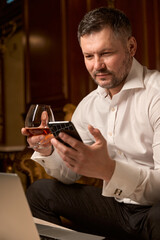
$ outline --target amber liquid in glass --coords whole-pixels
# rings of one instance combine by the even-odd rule
[[[43,128],[39,127],[26,127],[26,130],[32,135],[42,135],[40,134],[45,135],[46,135],[51,133],[50,129],[47,127]]]

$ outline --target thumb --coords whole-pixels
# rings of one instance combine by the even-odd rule
[[[94,126],[89,125],[88,128],[89,132],[92,134],[95,139],[96,142],[100,143],[104,141],[106,141],[99,130],[99,129],[92,127]]]
[[[48,120],[48,116],[47,111],[43,111],[41,115],[41,127],[45,127],[47,124]]]

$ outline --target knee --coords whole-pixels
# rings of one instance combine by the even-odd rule
[[[38,198],[40,193],[44,190],[41,189],[43,189],[44,181],[46,179],[41,179],[36,181],[30,185],[26,192],[26,196],[30,204],[32,202],[33,200],[34,199]]]
[[[45,201],[45,199],[47,199],[49,187],[47,187],[54,183],[54,180],[50,179],[41,179],[36,181],[30,185],[26,192],[26,196],[29,203],[31,205],[38,202],[40,203]]]

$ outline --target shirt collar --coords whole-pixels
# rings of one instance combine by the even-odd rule
[[[126,81],[122,89],[121,90],[121,91],[130,89],[139,88],[144,88],[143,77],[143,67],[134,57],[133,60],[132,64],[131,69],[126,79]],[[106,89],[99,86],[97,88],[97,93],[103,97],[105,98],[108,94],[107,95]]]
[[[134,57],[133,60],[132,64],[131,69],[126,79],[126,81],[121,91],[129,89],[140,88],[144,88],[143,75],[143,67]]]

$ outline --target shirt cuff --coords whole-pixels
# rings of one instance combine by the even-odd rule
[[[56,150],[54,150],[52,154],[48,156],[44,156],[40,154],[41,153],[35,151],[31,157],[31,159],[37,162],[45,168],[57,169],[60,165],[62,161]]]
[[[34,152],[31,158],[33,160],[39,163],[45,170],[50,176],[54,177],[58,180],[66,184],[70,184],[74,182],[81,177],[79,175],[72,171],[66,166],[58,153],[55,148],[53,153],[49,156],[43,156],[39,153],[38,152]]]
[[[140,169],[137,167],[132,165],[132,166],[126,163],[120,162],[117,161],[116,164],[115,170],[111,179],[109,182],[105,182],[104,180],[103,186],[102,195],[109,197],[114,197],[120,200],[121,200],[124,198],[129,198],[132,193],[134,192],[138,184],[140,177]]]

